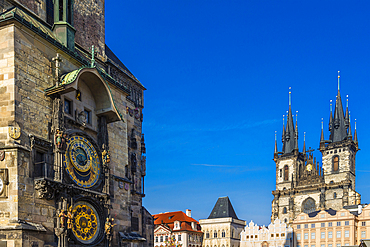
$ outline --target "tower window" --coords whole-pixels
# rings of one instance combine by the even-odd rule
[[[287,212],[287,208],[285,206],[283,209],[283,214],[286,214]]]
[[[339,156],[334,156],[333,159],[333,172],[337,172],[339,169]]]
[[[333,198],[336,199],[337,197],[337,193],[335,191],[333,194]]]
[[[289,169],[287,165],[284,167],[284,181],[288,181],[289,175]]]
[[[54,5],[53,0],[47,0],[46,3],[46,9],[47,23],[51,25],[51,27],[54,23]]]

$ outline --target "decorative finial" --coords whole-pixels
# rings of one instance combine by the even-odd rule
[[[283,126],[285,123],[285,115],[283,115]]]
[[[94,68],[95,67],[95,63],[94,54],[95,53],[94,49],[94,45],[92,45],[92,53],[91,64],[91,68]]]
[[[347,97],[346,102],[347,100],[346,106],[348,109],[348,95],[346,95],[346,99]]]
[[[275,131],[275,141],[277,141],[277,131]]]
[[[340,79],[339,81],[340,75],[340,71],[338,71],[338,92],[340,89]]]
[[[357,128],[357,119],[355,119],[355,131]]]
[[[321,127],[323,131],[323,118],[320,120],[322,120],[321,123]]]
[[[304,132],[304,143],[305,141],[305,136],[306,132]]]
[[[289,107],[291,104],[291,87],[289,87]]]
[[[332,100],[330,100],[330,110],[332,113]]]

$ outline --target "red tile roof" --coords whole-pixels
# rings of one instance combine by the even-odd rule
[[[187,216],[184,212],[180,211],[175,211],[177,212],[172,212],[157,214],[153,215],[154,219],[154,223],[157,227],[158,226],[162,224],[166,224],[171,230],[176,231],[186,231],[201,232],[199,222],[192,218]],[[180,221],[181,225],[179,230],[173,230],[175,221]],[[191,226],[191,222],[195,222],[197,226],[197,230],[193,230]]]

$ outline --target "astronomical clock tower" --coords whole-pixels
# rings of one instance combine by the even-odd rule
[[[338,76],[338,89],[336,99],[334,113],[330,110],[329,127],[330,135],[327,141],[324,137],[323,123],[322,125],[319,149],[322,155],[321,164],[313,155],[311,149],[307,150],[305,140],[301,152],[298,147],[298,123],[296,118],[294,124],[293,117],[291,99],[291,92],[289,92],[289,109],[287,115],[287,123],[283,125],[282,140],[282,151],[279,153],[277,142],[275,136],[275,144],[274,159],[276,166],[276,189],[271,193],[275,196],[272,202],[272,213],[271,220],[273,221],[277,218],[287,223],[292,222],[297,215],[302,212],[309,213],[319,210],[328,209],[340,210],[345,206],[352,205],[360,203],[360,194],[355,191],[355,157],[358,149],[357,131],[355,127],[354,135],[352,135],[350,118],[347,98],[347,107],[345,113],[343,109],[339,87],[339,74]]]
[[[59,246],[114,246],[137,247],[153,246],[153,234],[154,224],[152,216],[142,205],[144,194],[144,178],[146,174],[146,147],[142,131],[144,86],[140,82],[105,44],[104,0],[56,0],[5,0],[0,2],[0,44],[0,57],[6,60],[0,60],[0,103],[2,116],[0,120],[0,246]]]

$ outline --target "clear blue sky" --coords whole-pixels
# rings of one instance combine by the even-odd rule
[[[144,205],[153,214],[168,211],[191,209],[195,220],[208,217],[218,197],[228,195],[239,218],[259,224],[270,223],[272,192],[275,188],[275,164],[273,160],[274,134],[277,130],[281,151],[282,116],[288,109],[288,88],[292,86],[292,109],[298,111],[299,149],[303,147],[303,132],[306,132],[306,145],[318,149],[320,140],[321,118],[324,118],[325,135],[328,139],[329,99],[335,100],[337,90],[337,71],[341,70],[341,94],[345,103],[345,95],[349,95],[349,101],[353,131],[356,118],[360,150],[357,155],[356,188],[362,195],[363,202],[370,202],[369,163],[366,158],[370,150],[369,78],[370,66],[369,1],[268,1],[260,0],[248,1],[190,0],[182,1],[164,0],[150,1],[134,0],[106,1],[106,43],[146,87],[143,130],[145,134],[147,150],[147,175],[145,179],[146,194]],[[315,150],[315,156],[321,161],[320,152]]]

